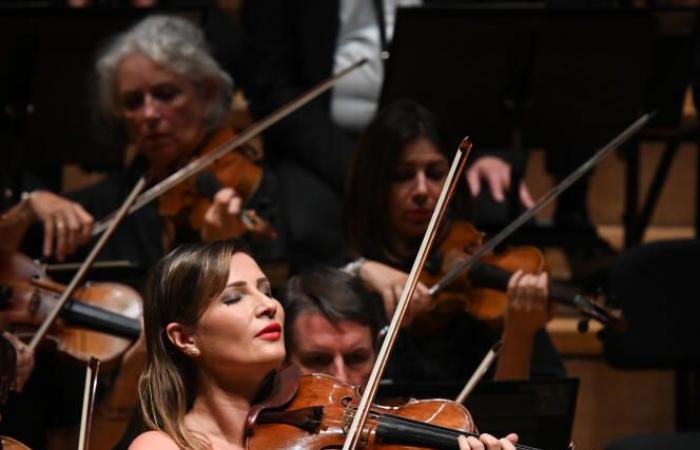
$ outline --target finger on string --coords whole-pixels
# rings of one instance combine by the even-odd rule
[[[484,445],[487,450],[499,450],[501,445],[498,439],[491,435],[486,433],[484,433],[479,436],[479,438]]]
[[[513,294],[516,287],[519,283],[520,279],[523,275],[524,272],[521,270],[517,270],[510,278],[508,282],[507,288],[507,292],[508,296]]]
[[[467,436],[461,435],[458,438],[458,442],[460,450],[468,450],[470,449],[469,444],[466,437]]]
[[[549,274],[546,272],[542,272],[538,278],[536,283],[538,288],[540,292],[543,292],[543,296],[546,298],[550,297],[549,296],[549,283],[548,285],[549,278]]]
[[[503,450],[515,450],[515,447],[513,443],[506,438],[499,439],[500,447]]]
[[[473,436],[469,436],[468,438],[467,436],[467,441],[471,450],[485,450],[485,446],[481,440]]]
[[[214,200],[218,205],[223,206],[228,204],[235,195],[233,189],[229,188],[221,188],[215,195]]]
[[[242,200],[240,196],[235,196],[228,202],[227,213],[230,215],[236,215],[240,214],[242,204]]]
[[[218,209],[215,203],[209,207],[205,213],[204,218],[204,223],[207,224],[216,224],[219,222],[217,219],[219,215],[218,213]]]

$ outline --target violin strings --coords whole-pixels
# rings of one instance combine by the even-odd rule
[[[425,438],[434,439],[448,446],[443,448],[458,448],[454,445],[459,435],[478,437],[478,434],[457,430],[413,420],[402,417],[389,414],[383,414],[380,423],[381,431],[397,431],[406,436],[410,435],[410,432],[419,432],[414,436],[417,438]],[[540,450],[526,445],[516,444],[515,448],[521,450]],[[386,424],[386,428],[381,426]]]

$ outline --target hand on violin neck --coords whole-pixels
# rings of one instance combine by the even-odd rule
[[[509,333],[525,337],[531,337],[551,319],[550,303],[548,299],[548,274],[544,272],[538,275],[525,273],[522,271],[518,271],[510,277],[507,290],[508,304],[505,317],[504,330]]]
[[[546,273],[534,275],[516,271],[509,280],[507,293],[508,297],[508,305],[504,320],[503,343],[496,368],[495,379],[499,380],[518,379],[529,379],[531,357],[533,349],[535,333],[546,324],[550,317],[547,295],[547,288],[548,278]]]
[[[491,196],[496,202],[503,202],[506,197],[506,192],[511,188],[511,166],[507,162],[500,158],[492,156],[485,156],[477,159],[466,171],[466,178],[472,197],[478,197],[481,191],[481,184],[483,179],[488,185]],[[529,208],[533,206],[534,202],[530,193],[524,182],[521,182],[519,186],[519,199],[523,206]]]
[[[206,242],[236,238],[243,234],[245,230],[245,226],[241,219],[242,198],[231,188],[222,188],[215,195],[212,203],[205,214],[204,219],[204,224],[201,231],[202,240]]]
[[[408,274],[376,261],[366,260],[361,266],[358,272],[359,277],[366,289],[379,294],[382,298],[386,314],[388,321],[392,318],[408,278]],[[426,286],[419,282],[416,286],[415,290],[404,319],[403,325],[409,325],[415,317],[428,307],[431,301],[431,297]]]
[[[77,248],[90,240],[92,228],[94,221],[93,217],[83,209],[81,205],[47,191],[35,191],[28,195],[26,200],[35,220],[39,221],[43,224],[44,232],[43,252],[44,256],[56,256],[57,260],[62,260],[68,255],[72,254]]]

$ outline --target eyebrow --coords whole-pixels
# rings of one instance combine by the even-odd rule
[[[236,281],[226,285],[225,288],[234,287],[246,287],[248,283],[245,281]],[[263,283],[270,283],[267,277],[261,277],[256,280],[256,285],[258,286],[262,284]]]

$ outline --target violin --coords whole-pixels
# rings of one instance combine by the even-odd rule
[[[139,319],[142,314],[142,301],[138,293],[130,287],[116,283],[88,283],[79,288],[61,311],[60,320],[50,329],[53,340],[58,343],[58,350],[77,360],[86,361],[92,356],[96,356],[107,364],[116,363],[120,357],[138,337],[141,328]],[[19,335],[32,332],[41,324],[58,300],[65,287],[49,278],[40,266],[23,254],[8,252],[0,252],[0,320],[6,323]]]
[[[253,407],[248,417],[246,427],[246,446],[248,450],[309,448],[307,449],[339,448],[346,439],[347,429],[361,395],[359,387],[348,385],[324,374],[312,374],[299,377],[299,370],[295,367],[290,367],[279,373],[272,392],[268,400]],[[363,433],[364,437],[362,448],[401,449],[423,448],[442,449],[458,449],[457,437],[462,434],[474,435],[477,431],[469,412],[461,405],[445,400],[413,400],[405,405],[392,407],[373,405]]]
[[[196,176],[185,179],[161,196],[159,200],[159,212],[164,218],[173,220],[177,223],[186,223],[191,229],[199,230],[203,227],[205,214],[212,203],[212,199],[219,190],[225,187],[231,187],[246,201],[252,197],[259,187],[263,176],[262,168],[254,162],[246,147],[242,146],[218,158]],[[267,222],[252,211],[244,209],[241,215],[245,231],[257,237],[268,240],[276,239],[277,233]],[[223,144],[232,140],[236,134],[229,128],[223,127],[216,132],[193,154],[191,158],[199,158],[216,150]]]
[[[259,121],[249,126],[237,136],[231,133],[226,137],[215,137],[199,152],[199,157],[192,159],[189,163],[141,194],[128,209],[128,214],[132,213],[176,187],[185,180],[189,180],[213,163],[233,150],[245,145],[273,125],[332,87],[341,79],[359,67],[367,63],[368,59],[364,58],[357,61],[308,90]],[[259,183],[262,172],[259,168],[255,168],[238,157],[234,157],[229,162],[228,170],[222,164],[221,169],[190,182],[188,187],[181,190],[181,195],[173,197],[174,201],[166,201],[161,213],[191,217],[195,225],[200,222],[199,215],[193,215],[181,208],[195,209],[193,199],[199,197],[196,180],[200,179],[199,186],[202,191],[216,192],[216,187],[223,187],[228,175],[235,177],[233,183],[229,185],[241,193],[244,199],[253,194]],[[242,222],[262,236],[274,236],[264,223],[257,220],[255,213],[242,213]],[[114,218],[116,213],[112,213],[95,224],[92,231],[93,237],[103,233]],[[241,170],[242,176],[235,173],[237,164]],[[222,175],[221,179],[214,176],[217,172]],[[203,211],[199,206],[196,211]],[[201,223],[204,217],[202,212]]]
[[[497,253],[488,253],[460,277],[456,278],[445,290],[434,296],[433,302],[424,314],[414,319],[414,329],[421,333],[428,333],[442,328],[453,314],[459,311],[466,311],[479,320],[497,324],[504,316],[508,305],[506,292],[509,279],[517,270],[535,274],[550,270],[541,251],[533,246],[516,246]],[[484,235],[468,222],[455,222],[450,225],[440,246],[442,262],[439,272],[435,273],[424,271],[420,278],[423,283],[432,285],[453,267],[475,252],[483,243]],[[624,318],[619,310],[611,310],[564,283],[550,281],[548,289],[550,301],[574,307],[584,318],[596,320],[615,329],[623,329],[626,325]]]
[[[7,400],[11,388],[15,378],[16,370],[16,352],[15,348],[10,341],[0,334],[0,405],[3,405]],[[0,450],[31,450],[20,442],[12,438],[6,436],[0,435]]]
[[[30,448],[18,441],[12,438],[5,436],[0,436],[0,449],[5,450],[31,450]]]
[[[9,396],[10,391],[15,380],[17,365],[17,357],[15,348],[9,340],[7,339],[0,332],[0,405],[5,404]]]

